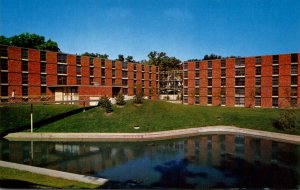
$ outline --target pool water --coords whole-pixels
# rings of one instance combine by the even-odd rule
[[[0,159],[6,161],[30,165],[74,173],[99,177],[109,179],[109,182],[103,187],[110,188],[300,188],[300,146],[298,145],[285,143],[239,135],[207,135],[174,140],[141,142],[10,142],[3,139],[0,143]]]

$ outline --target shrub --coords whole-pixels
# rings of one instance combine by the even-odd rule
[[[134,96],[133,100],[135,104],[142,104],[143,96],[142,92],[139,92]]]
[[[119,105],[125,105],[126,103],[124,99],[124,96],[120,91],[116,97],[116,104]]]
[[[110,113],[113,112],[112,104],[108,97],[106,96],[103,97],[102,96],[98,104],[98,106],[99,106],[105,109],[106,113]]]
[[[281,112],[279,117],[277,121],[275,123],[275,127],[279,129],[285,130],[289,130],[297,128],[296,127],[296,114],[294,110],[285,110]]]

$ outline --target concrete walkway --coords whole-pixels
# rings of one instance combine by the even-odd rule
[[[11,141],[62,141],[60,140],[67,141],[145,141],[158,140],[171,139],[191,136],[195,136],[209,134],[237,134],[251,136],[289,143],[300,144],[300,136],[278,133],[263,131],[241,128],[230,126],[211,126],[209,127],[204,127],[184,129],[167,131],[144,133],[28,133],[30,132],[11,133],[4,137],[5,138]]]
[[[76,181],[87,183],[95,184],[97,185],[101,185],[105,184],[108,180],[107,179],[92,177],[93,176],[88,176],[64,172],[48,169],[37,167],[25,165],[9,162],[4,161],[0,161],[0,166],[3,167],[9,168],[26,171],[33,173],[50,176],[54,177],[59,178]]]

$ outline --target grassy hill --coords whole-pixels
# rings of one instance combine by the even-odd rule
[[[292,131],[282,131],[274,128],[273,124],[279,117],[280,113],[284,111],[280,109],[250,108],[211,107],[191,105],[174,104],[161,101],[149,101],[145,101],[141,106],[136,106],[130,102],[126,104],[124,108],[120,108],[114,107],[114,112],[110,115],[106,115],[103,110],[98,107],[89,110],[85,112],[81,112],[63,119],[43,126],[35,131],[42,132],[147,132],[167,130],[216,125],[233,125],[238,127],[262,130],[295,134],[300,135],[300,110],[295,110],[297,121],[297,129]],[[135,130],[133,126],[139,126],[140,130]]]

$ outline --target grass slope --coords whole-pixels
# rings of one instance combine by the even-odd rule
[[[77,114],[56,122],[44,126],[37,130],[40,132],[146,132],[167,130],[215,125],[232,125],[243,128],[248,128],[262,130],[288,133],[300,135],[299,126],[297,130],[291,131],[281,131],[274,128],[273,123],[279,116],[279,114],[284,110],[276,109],[252,108],[209,107],[197,106],[190,106],[178,104],[173,104],[161,101],[145,101],[140,107],[128,102],[124,108],[118,108],[114,107],[114,111],[112,115],[108,116],[104,114],[104,111],[99,108],[94,108],[82,113]],[[298,127],[300,124],[300,110],[296,110]],[[136,124],[141,128],[138,130],[133,129]]]
[[[1,106],[0,109],[0,134],[11,129],[18,128],[28,125],[29,127],[30,123],[30,105],[25,105],[19,106],[11,105],[9,106]],[[34,118],[34,122],[40,121],[45,119],[50,118],[56,115],[79,108],[79,106],[71,105],[35,105],[33,106]]]
[[[19,170],[8,168],[0,167],[0,187],[5,188],[24,188],[28,189],[35,188],[52,188],[50,189],[57,188],[64,188],[71,189],[69,188],[78,189],[96,188],[99,186],[91,184],[90,184],[74,181],[59,178],[51,177],[47,176]]]

